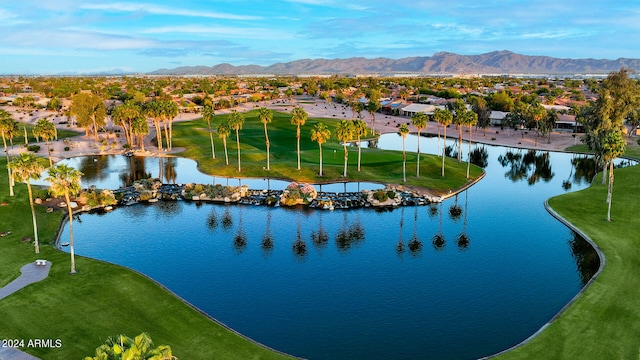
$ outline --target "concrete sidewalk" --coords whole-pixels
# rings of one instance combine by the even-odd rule
[[[13,281],[4,287],[0,289],[0,300],[1,300],[8,296],[32,283],[38,282],[44,279],[48,276],[51,265],[51,261],[46,261],[46,265],[36,265],[35,262],[24,265],[21,269],[21,275]],[[2,347],[3,344],[0,344],[0,360],[39,360],[38,358],[23,352],[16,348]]]

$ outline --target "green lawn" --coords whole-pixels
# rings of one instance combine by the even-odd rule
[[[53,263],[49,277],[41,282],[33,284],[0,301],[0,337],[4,339],[61,339],[63,346],[58,349],[26,349],[31,353],[43,359],[80,359],[93,353],[106,337],[123,333],[133,337],[144,331],[149,333],[155,344],[166,344],[171,346],[176,356],[181,359],[278,359],[284,357],[250,342],[210,320],[143,276],[118,266],[80,257],[76,257],[79,274],[69,275],[70,262],[69,255],[43,244],[39,255],[34,254],[33,246],[19,241],[25,236],[32,236],[32,226],[25,185],[19,184],[15,189],[15,197],[9,197],[6,170],[6,162],[3,157],[0,161],[0,202],[7,202],[7,206],[0,206],[0,231],[12,231],[11,235],[0,238],[0,286],[4,286],[19,275],[19,270],[23,265],[40,258],[49,260]],[[39,207],[38,217],[41,243],[50,243],[62,217],[62,213],[57,211],[48,215]]]
[[[612,208],[612,222],[606,222],[607,205],[605,201],[607,188],[597,179],[590,188],[550,199],[549,203],[552,208],[596,242],[605,255],[606,265],[600,275],[577,301],[573,304],[551,325],[529,343],[501,357],[507,359],[638,359],[640,346],[640,234],[636,227],[640,225],[639,211],[640,197],[640,166],[616,170]],[[629,146],[627,156],[638,156],[638,146]]]
[[[301,129],[301,170],[297,170],[296,149],[296,127],[290,123],[291,116],[286,113],[274,113],[273,121],[268,127],[271,149],[271,171],[266,171],[266,154],[263,125],[257,117],[257,111],[244,112],[245,124],[240,133],[240,140],[242,172],[237,172],[237,151],[235,134],[233,130],[227,141],[230,164],[225,166],[223,141],[215,136],[216,160],[212,159],[210,143],[205,122],[198,120],[174,124],[174,147],[184,147],[188,149],[179,155],[197,160],[201,171],[218,176],[266,178],[267,177],[308,182],[357,181],[369,181],[390,184],[403,184],[402,173],[402,153],[398,151],[388,151],[377,149],[362,148],[361,172],[357,172],[357,147],[349,147],[348,175],[346,179],[342,177],[344,158],[343,148],[335,138],[335,130],[339,120],[310,118]],[[441,176],[441,158],[431,155],[421,155],[421,178],[416,177],[417,153],[407,153],[407,185],[417,186],[429,189],[437,194],[448,193],[450,189],[460,188],[467,183],[466,174],[466,164],[450,158],[445,159],[445,177]],[[324,160],[324,176],[319,178],[319,151],[317,143],[311,141],[311,130],[316,122],[322,122],[331,130],[332,138],[323,146]],[[482,169],[471,165],[470,178],[476,178],[482,174]],[[214,119],[215,127],[222,121],[226,121],[227,115],[217,115]]]

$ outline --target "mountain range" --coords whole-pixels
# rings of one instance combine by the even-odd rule
[[[485,74],[606,74],[624,68],[640,71],[640,59],[620,58],[615,60],[599,59],[578,59],[523,55],[504,50],[475,55],[463,55],[447,52],[439,52],[431,56],[409,57],[400,59],[355,57],[344,59],[306,59],[283,63],[277,63],[269,66],[249,65],[236,66],[226,63],[210,66],[189,66],[170,69],[160,69],[147,74],[153,75],[233,75],[266,74],[280,75],[325,74],[447,74],[462,75]]]

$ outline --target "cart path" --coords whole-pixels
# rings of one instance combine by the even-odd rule
[[[51,261],[46,261],[46,265],[38,265],[34,262],[25,265],[20,269],[21,275],[10,283],[0,289],[0,300],[33,283],[38,282],[44,279],[48,276],[51,265]],[[18,348],[2,347],[7,344],[0,344],[0,360],[39,360],[38,358],[21,351]]]

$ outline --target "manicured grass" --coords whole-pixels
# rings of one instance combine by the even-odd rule
[[[551,325],[529,343],[500,357],[506,359],[638,359],[640,346],[640,233],[636,230],[640,222],[638,212],[640,201],[640,166],[615,170],[615,178],[611,217],[613,222],[606,222],[607,205],[605,201],[607,189],[598,179],[587,189],[549,199],[550,206],[566,219],[580,229],[599,245],[606,258],[606,264],[601,274],[583,294]],[[635,155],[638,148],[630,147]]]
[[[234,130],[227,140],[229,159],[229,165],[225,165],[223,141],[215,135],[216,159],[212,159],[210,143],[205,122],[198,120],[174,124],[174,147],[186,147],[185,151],[179,155],[197,160],[201,171],[219,176],[263,178],[267,177],[309,182],[369,181],[390,184],[398,184],[416,186],[428,189],[437,194],[447,193],[452,189],[460,188],[468,182],[466,178],[466,164],[450,158],[445,159],[445,177],[441,177],[441,158],[433,155],[421,155],[421,178],[415,177],[417,153],[407,153],[407,182],[403,184],[402,173],[402,152],[362,148],[361,172],[357,172],[357,147],[348,147],[349,151],[347,178],[342,177],[344,160],[343,149],[335,137],[336,129],[339,120],[310,118],[301,129],[301,170],[297,170],[295,126],[291,124],[289,114],[276,112],[268,129],[271,146],[271,171],[265,171],[266,155],[263,124],[258,120],[257,111],[244,112],[245,124],[240,133],[241,163],[242,171],[237,172],[237,150]],[[324,162],[324,176],[318,176],[319,168],[319,151],[317,143],[311,141],[311,130],[316,122],[322,122],[331,130],[332,138],[323,146]],[[482,174],[482,170],[472,164],[470,174],[472,180]],[[217,115],[214,119],[215,127],[222,121],[226,121],[227,115]]]
[[[48,259],[53,264],[48,278],[38,283],[33,284],[0,301],[0,339],[62,339],[62,347],[50,349],[23,349],[43,359],[80,359],[93,353],[106,337],[121,334],[135,336],[144,331],[148,332],[156,345],[165,344],[171,346],[175,355],[181,359],[280,359],[285,357],[250,342],[224,328],[188,306],[153,282],[134,272],[118,266],[76,256],[79,274],[69,275],[70,262],[69,255],[45,244],[52,240],[63,213],[58,211],[48,215],[39,207],[38,218],[42,253],[35,255],[33,245],[19,241],[25,236],[33,236],[31,220],[25,185],[19,183],[15,189],[15,197],[9,197],[6,170],[6,162],[3,157],[0,161],[0,201],[9,203],[0,207],[0,231],[12,231],[11,235],[0,238],[0,286],[4,286],[19,275],[19,269],[24,265],[37,259]]]

